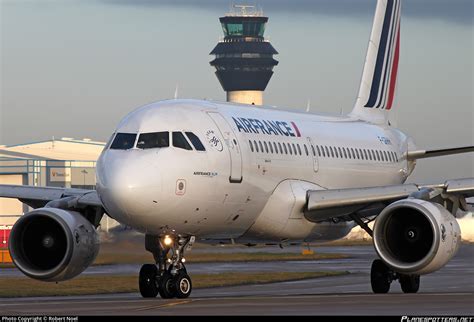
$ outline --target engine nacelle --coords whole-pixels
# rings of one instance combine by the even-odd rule
[[[22,216],[15,224],[12,229],[9,241],[9,250],[13,261],[17,268],[29,277],[44,281],[62,281],[73,278],[82,272],[93,262],[99,251],[99,237],[93,225],[79,213],[55,208],[39,208]]]
[[[396,272],[407,274],[419,275],[431,273],[443,267],[455,254],[459,247],[461,236],[460,228],[454,216],[439,204],[418,199],[405,199],[393,203],[386,207],[377,218],[374,226],[373,237],[375,248],[381,259]]]

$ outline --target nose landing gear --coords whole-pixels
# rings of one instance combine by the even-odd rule
[[[184,265],[184,251],[190,249],[195,240],[195,236],[175,236],[169,235],[161,236],[146,235],[145,240],[145,248],[153,254],[156,264],[146,264],[142,266],[139,276],[139,287],[142,297],[147,298],[155,297],[159,294],[163,299],[178,298],[187,298],[191,294],[192,288],[192,283]]]

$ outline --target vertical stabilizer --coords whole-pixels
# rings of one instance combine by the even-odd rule
[[[401,0],[378,0],[363,73],[359,91],[356,102],[351,115],[360,119],[370,122],[380,124],[386,123],[388,119],[388,113],[392,107],[396,86],[398,68],[400,45],[400,32]]]

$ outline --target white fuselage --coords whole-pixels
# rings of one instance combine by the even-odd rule
[[[97,191],[109,215],[121,222],[145,233],[158,234],[173,230],[178,233],[195,235],[200,239],[278,242],[285,240],[299,241],[336,239],[344,236],[353,228],[353,223],[313,223],[306,220],[303,213],[306,191],[313,190],[378,186],[403,183],[413,168],[403,156],[411,144],[411,139],[398,130],[388,126],[378,126],[346,116],[326,116],[286,111],[270,108],[192,100],[171,100],[151,104],[133,111],[122,120],[115,132],[138,134],[158,132],[193,132],[203,143],[206,151],[187,150],[173,146],[161,148],[141,149],[136,147],[120,150],[105,148],[97,163]]]

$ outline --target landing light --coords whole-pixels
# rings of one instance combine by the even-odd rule
[[[163,241],[166,246],[170,246],[173,242],[173,239],[168,235],[165,236]]]
[[[185,258],[183,258],[181,259],[182,263],[185,263]]]

